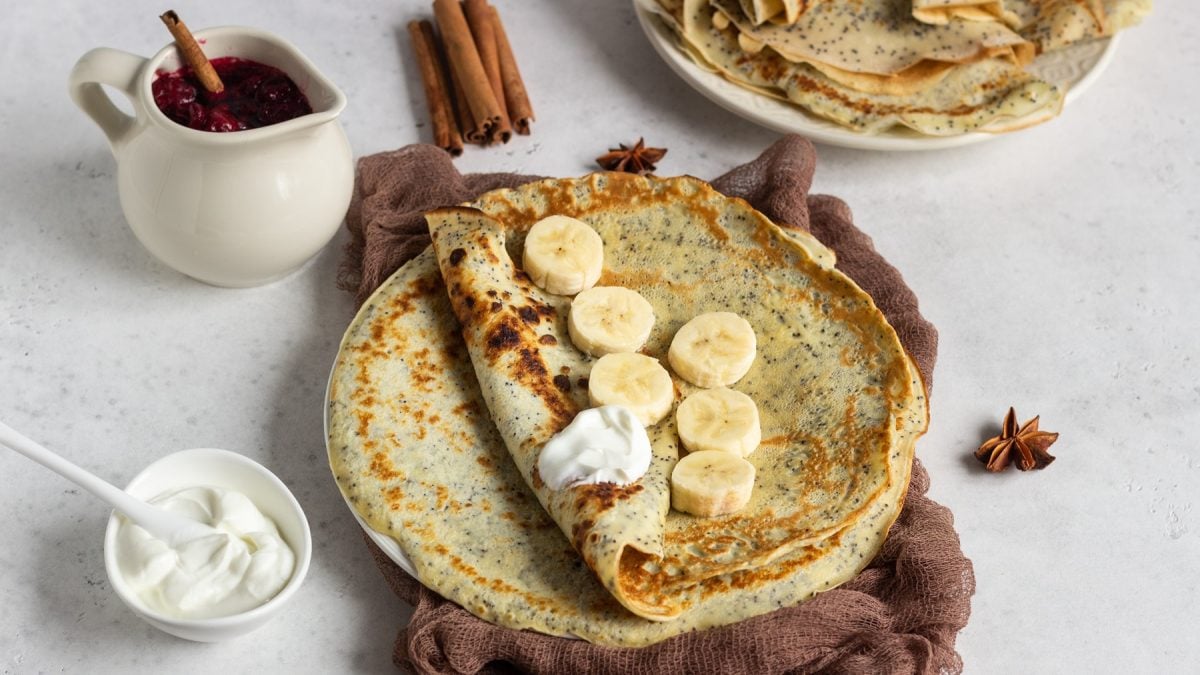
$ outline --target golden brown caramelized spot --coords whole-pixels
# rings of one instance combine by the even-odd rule
[[[543,345],[552,346],[557,344],[557,340],[555,336],[551,334],[547,334],[540,337],[538,341]]]
[[[511,320],[506,319],[501,321],[491,328],[486,339],[487,354],[492,361],[498,358],[502,352],[518,347],[521,341],[519,333]]]
[[[473,417],[478,415],[479,411],[479,407],[477,402],[472,400],[460,404],[454,407],[451,411],[454,417],[462,417],[466,416]]]
[[[553,382],[563,393],[569,393],[571,389],[571,382],[569,376],[560,374],[553,377]]]
[[[369,426],[374,417],[372,413],[366,410],[359,409],[354,411],[355,415],[358,419],[357,435],[365,437],[369,434]]]
[[[387,501],[389,509],[395,511],[401,508],[404,495],[403,490],[398,486],[388,489],[385,493],[386,501]]]
[[[556,433],[569,424],[578,411],[576,404],[554,384],[537,350],[529,347],[521,347],[518,356],[510,365],[510,374],[515,382],[521,383],[538,398],[542,400],[551,416],[550,434]],[[500,347],[493,348],[492,341],[502,342],[494,329],[493,337],[488,339],[489,357],[494,361],[499,358]],[[510,325],[508,329],[512,332],[512,348],[521,343],[521,337]]]
[[[588,535],[596,523],[590,519],[586,519],[577,523],[572,526],[572,535],[571,540],[576,550],[582,552]]]
[[[619,485],[609,482],[593,484],[585,484],[574,487],[577,493],[575,506],[577,511],[584,512],[601,513],[613,507],[617,502],[629,499],[643,490],[644,486],[639,482],[626,485]],[[594,505],[594,509],[589,510],[585,508],[590,505]]]
[[[423,391],[429,392],[432,391],[431,385],[439,379],[441,369],[431,365],[428,369],[433,374],[414,369],[411,374],[411,379],[416,386]]]
[[[493,301],[490,306],[492,312],[495,313],[499,312],[503,310],[503,303],[497,301]]]
[[[521,319],[528,323],[536,325],[540,322],[540,318],[536,309],[531,306],[523,306],[517,309],[517,312]]]
[[[466,250],[460,247],[453,250],[449,256],[449,262],[451,266],[457,266],[463,259],[466,255]]]
[[[388,307],[392,310],[391,317],[393,321],[401,316],[412,312],[414,308],[413,301],[419,298],[427,296],[435,292],[440,292],[443,288],[440,277],[435,279],[427,278],[418,278],[409,284],[409,289],[393,298]]]
[[[371,475],[382,481],[399,480],[405,479],[405,475],[401,472],[396,470],[389,456],[383,452],[377,452],[372,457],[370,468]]]
[[[520,359],[515,365],[515,374],[519,380],[526,380],[527,376],[540,377],[545,377],[548,372],[538,353],[534,350],[527,348],[520,349]]]

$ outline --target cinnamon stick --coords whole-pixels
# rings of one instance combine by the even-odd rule
[[[461,6],[457,0],[434,0],[433,5],[436,20],[441,33],[453,74],[464,90],[466,104],[470,109],[476,128],[486,139],[500,121],[500,108],[485,72]]]
[[[205,89],[211,93],[217,94],[224,90],[224,85],[217,73],[185,24],[179,18],[175,10],[170,10],[160,16],[160,20],[164,23],[173,37],[185,63],[189,66]]]
[[[500,109],[500,119],[491,131],[492,137],[506,143],[511,139],[512,129],[505,103],[497,46],[493,24],[494,15],[486,0],[464,0],[463,4],[467,21],[482,63],[484,70]]]
[[[530,134],[531,123],[535,118],[530,102],[505,30],[495,7],[491,8],[493,18],[492,25],[496,42],[503,85],[503,90],[508,114],[517,133],[524,135]]]
[[[455,157],[463,153],[463,139],[454,115],[450,92],[432,25],[429,21],[409,21],[407,27],[419,67],[427,104],[433,128],[435,144]]]
[[[454,94],[455,109],[459,127],[463,130],[464,141],[475,144],[484,144],[486,140],[483,126],[476,123],[471,112],[470,107],[467,103],[466,93],[461,83],[451,67],[448,72]]]

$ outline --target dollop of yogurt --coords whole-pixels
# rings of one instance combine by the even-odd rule
[[[611,482],[622,485],[634,482],[643,476],[650,466],[652,452],[647,432],[632,410],[620,405],[608,405],[581,411],[568,426],[550,439],[544,446],[538,459],[538,471],[543,482],[553,489],[557,490],[579,484]]]
[[[170,617],[191,619],[223,617],[243,612],[263,604],[276,595],[291,577],[295,564],[295,554],[282,537],[275,523],[261,512],[249,497],[239,492],[213,487],[189,487],[158,496],[149,502],[215,528],[215,533],[180,542],[174,547],[124,518],[118,532],[117,551],[118,567],[125,580],[148,608]]]

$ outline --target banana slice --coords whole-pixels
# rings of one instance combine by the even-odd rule
[[[727,452],[711,450],[691,453],[679,460],[672,471],[671,501],[673,509],[699,516],[717,516],[736,512],[747,504],[752,494],[755,477],[755,467],[743,458]]]
[[[669,412],[674,401],[674,386],[669,374],[656,359],[637,353],[616,353],[603,356],[594,364],[588,377],[589,399],[592,406],[619,405],[631,409],[644,426],[648,427],[660,421]]]
[[[601,238],[590,226],[574,218],[560,215],[553,215],[542,219],[532,226],[526,236],[523,255],[523,268],[536,285],[550,293],[561,295],[573,295],[595,285],[601,275],[603,262],[603,243]]]
[[[761,440],[761,429],[759,413],[754,400],[744,393],[722,387],[698,391],[685,398],[676,411],[675,416],[678,433],[685,448],[691,452],[706,451],[721,451],[731,453],[739,457],[747,456],[757,448]]]
[[[756,337],[753,329],[745,319],[732,312],[714,312],[696,316],[681,327],[674,337],[668,351],[668,362],[679,376],[697,386],[706,388],[731,385],[743,377],[752,366],[756,353]]]
[[[765,43],[739,32],[737,36],[737,40],[740,48],[748,54],[757,54],[765,47]]]
[[[593,356],[622,352],[635,352],[640,349],[649,337],[655,318],[651,305],[638,292],[622,287],[594,287],[579,293],[572,302],[568,317],[568,331],[574,345],[581,350]]]

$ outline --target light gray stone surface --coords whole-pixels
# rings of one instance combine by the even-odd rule
[[[1108,73],[1058,120],[977,146],[937,153],[885,154],[821,147],[816,189],[846,198],[881,251],[903,272],[942,335],[930,430],[917,449],[933,477],[932,496],[950,507],[979,582],[970,623],[958,641],[968,672],[1196,672],[1200,665],[1195,629],[1200,603],[1200,346],[1200,135],[1197,130],[1200,12],[1186,3],[1163,1],[1145,25],[1127,33]],[[0,419],[120,484],[167,451],[206,445],[234,449],[264,462],[292,488],[309,515],[316,542],[309,580],[283,616],[249,637],[218,645],[191,644],[157,632],[123,608],[106,581],[100,545],[107,512],[98,501],[11,451],[0,451],[0,672],[382,672],[390,670],[391,641],[410,610],[387,591],[326,468],[321,422],[324,385],[353,301],[333,285],[344,235],[300,272],[271,286],[249,290],[214,289],[179,275],[148,256],[125,225],[117,199],[114,163],[100,133],[66,97],[66,74],[85,49],[102,44],[149,56],[167,42],[159,3],[5,2],[0,20]],[[556,175],[584,174],[607,145],[645,138],[671,150],[659,171],[711,177],[753,156],[777,137],[710,104],[675,77],[647,45],[627,1],[500,2],[537,111],[535,133],[499,148],[470,148],[457,164],[465,171],[519,171]],[[358,157],[431,137],[403,25],[430,13],[428,2],[301,2],[290,3],[213,2],[176,7],[192,27],[238,23],[265,28],[294,41],[350,98],[342,120]],[[1041,473],[986,475],[969,455],[1011,405],[1061,434],[1054,466]]]

